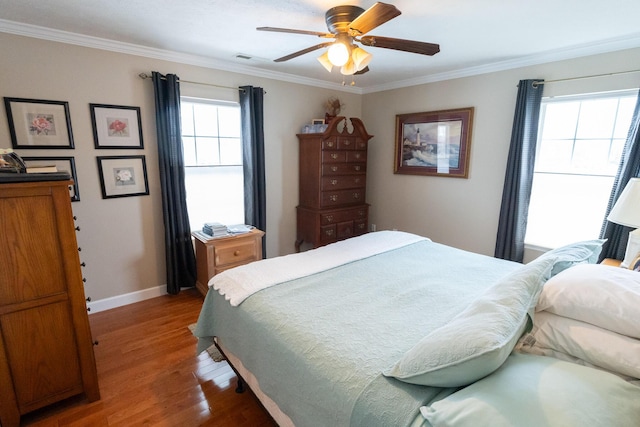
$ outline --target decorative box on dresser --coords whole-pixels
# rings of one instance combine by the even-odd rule
[[[0,183],[0,424],[4,427],[18,426],[23,414],[75,395],[84,394],[89,402],[100,398],[93,346],[87,312],[82,275],[69,191],[70,179],[55,181]]]
[[[345,117],[333,118],[323,133],[308,133],[298,134],[299,144],[299,206],[297,206],[297,236],[294,248],[298,251],[303,243],[310,243],[314,248],[368,232],[368,205],[365,200],[368,140],[373,136],[368,134],[361,120],[357,118],[350,118],[352,131]]]
[[[208,289],[208,282],[215,275],[225,270],[238,266],[262,259],[262,239],[265,233],[263,231],[254,228],[250,232],[231,236],[214,238],[205,237],[200,233],[192,233],[194,239],[197,269],[197,277],[196,286],[202,295],[206,296]]]

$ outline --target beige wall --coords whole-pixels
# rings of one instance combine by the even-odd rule
[[[243,85],[262,86],[265,90],[265,135],[267,202],[267,254],[271,257],[293,252],[295,237],[295,207],[298,201],[298,157],[296,133],[313,118],[324,117],[323,102],[331,96],[337,95],[347,104],[343,115],[361,117],[360,95],[319,88],[106,51],[87,48],[0,33],[0,95],[6,97],[29,98],[69,102],[75,150],[16,150],[23,156],[75,156],[81,201],[71,204],[81,230],[77,235],[82,259],[87,265],[84,271],[87,279],[86,292],[94,301],[112,299],[106,306],[119,304],[165,292],[165,283],[163,225],[157,155],[153,90],[151,81],[138,78],[140,72],[174,73],[186,80],[209,83],[233,88]],[[95,150],[93,141],[89,103],[109,104],[141,107],[144,150]],[[95,156],[145,154],[147,163],[150,195],[102,200]],[[233,100],[237,101],[237,90],[199,85],[181,84],[181,94],[189,96]],[[12,147],[3,104],[0,113],[0,147]]]
[[[371,204],[371,219],[379,229],[398,229],[428,236],[436,241],[475,252],[493,255],[506,163],[508,154],[518,81],[522,79],[541,78],[548,80],[617,72],[637,69],[640,62],[640,49],[630,50],[434,83],[407,88],[363,95],[363,119],[369,132],[374,135],[369,153],[368,199]],[[470,170],[468,179],[393,174],[396,114],[441,110],[462,107],[475,107],[471,149]],[[543,96],[552,96],[634,88],[640,87],[640,73],[607,77],[546,84]],[[527,253],[529,259],[536,255]]]
[[[372,94],[360,95],[147,58],[69,45],[0,33],[0,95],[8,97],[69,101],[75,146],[74,150],[20,150],[24,156],[58,155],[75,157],[82,201],[71,204],[82,230],[78,234],[82,260],[86,262],[87,294],[107,307],[143,298],[165,290],[163,227],[157,160],[153,91],[149,80],[143,81],[137,75],[142,72],[177,73],[182,79],[232,87],[248,84],[265,88],[265,129],[267,204],[267,253],[269,257],[292,253],[295,236],[295,207],[298,201],[298,154],[296,134],[304,123],[323,115],[323,101],[336,94],[347,104],[343,115],[362,118],[372,138],[369,153],[368,200],[371,204],[371,220],[381,229],[395,228],[425,235],[437,241],[491,256],[495,243],[495,235],[518,80],[528,78],[554,79],[635,69],[640,61],[640,49],[417,86]],[[469,179],[393,175],[395,114],[475,106]],[[145,150],[94,150],[88,103],[140,106]],[[150,196],[102,200],[95,156],[145,154],[147,162]],[[604,78],[547,85],[545,95],[638,87],[638,74],[624,77]],[[180,88],[184,96],[237,100],[236,90],[184,84]],[[11,147],[6,115],[2,104],[0,115],[0,147]]]

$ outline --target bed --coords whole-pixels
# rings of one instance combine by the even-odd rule
[[[545,284],[573,267],[596,262],[603,241],[595,240],[559,248],[525,265],[452,248],[409,233],[382,230],[308,251],[256,262],[218,274],[211,281],[195,331],[199,353],[215,342],[239,376],[245,380],[280,426],[446,426],[489,425],[636,425],[640,417],[640,388],[633,383],[635,371],[617,372],[615,366],[598,370],[590,359],[552,348],[543,341],[535,322],[536,312]],[[637,328],[638,305],[634,306],[630,329]],[[637,290],[632,285],[625,298],[637,294],[640,305],[640,283]],[[640,335],[629,337],[626,328],[619,334],[638,342]],[[639,364],[633,348],[628,351],[633,364]]]

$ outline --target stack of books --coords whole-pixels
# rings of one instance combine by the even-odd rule
[[[211,223],[205,223],[203,227],[202,232],[206,234],[213,237],[217,237],[224,236],[230,234],[226,226],[216,222]]]

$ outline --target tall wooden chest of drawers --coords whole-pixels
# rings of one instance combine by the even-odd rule
[[[368,140],[373,137],[367,133],[363,123],[357,118],[350,118],[351,128],[346,117],[336,117],[328,125],[327,129],[322,133],[314,133],[298,134],[299,144],[299,205],[297,209],[297,236],[295,244],[296,251],[300,250],[301,243],[310,243],[314,248],[368,232],[368,205],[365,201]]]
[[[99,389],[92,341],[85,299],[84,288],[68,187],[72,180],[0,184],[0,259],[2,263],[0,270],[0,424],[4,427],[19,426],[21,415],[57,401],[79,394],[84,394],[89,402],[99,399]]]

